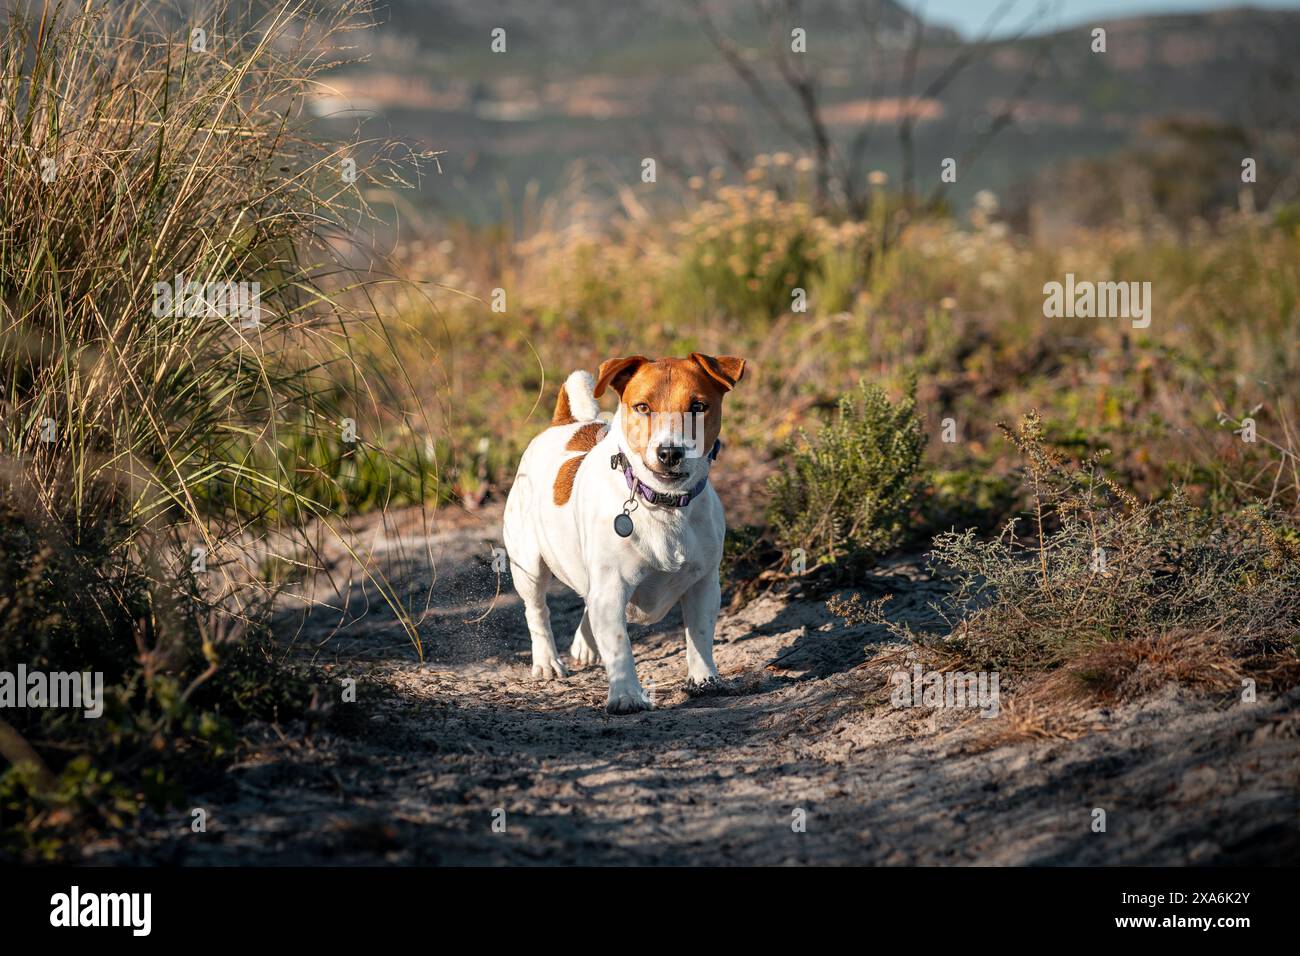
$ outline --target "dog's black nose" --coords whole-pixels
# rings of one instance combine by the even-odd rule
[[[680,465],[684,458],[685,452],[685,448],[681,446],[659,446],[657,450],[657,458],[662,466],[673,468]]]

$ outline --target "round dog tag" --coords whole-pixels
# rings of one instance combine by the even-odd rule
[[[633,531],[633,524],[632,520],[628,514],[622,513],[614,518],[614,531],[621,537],[629,537]]]

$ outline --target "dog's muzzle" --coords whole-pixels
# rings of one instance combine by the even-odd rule
[[[648,486],[637,477],[629,460],[623,452],[619,451],[611,457],[611,470],[622,470],[628,487],[634,498],[638,496],[650,504],[674,507],[685,507],[704,490],[708,481],[707,475],[690,490],[683,493],[662,492]],[[716,440],[707,457],[711,462],[716,460],[721,448],[721,440]]]

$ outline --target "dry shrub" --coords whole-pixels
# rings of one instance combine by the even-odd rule
[[[1289,667],[1275,656],[1268,669],[1252,669],[1243,654],[1250,652],[1243,642],[1232,636],[1214,632],[1174,631],[1163,634],[1100,644],[1058,670],[1031,678],[1003,704],[1002,719],[977,741],[981,750],[1024,740],[1075,739],[1105,727],[1094,712],[1097,706],[1122,704],[1146,697],[1173,683],[1217,694],[1230,694],[1241,690],[1243,679],[1251,672],[1268,684],[1300,681],[1300,662],[1292,658]]]
[[[1088,654],[1117,643],[1161,640],[1180,633],[1220,635],[1233,655],[1243,659],[1295,657],[1294,639],[1300,628],[1300,556],[1293,525],[1257,506],[1219,517],[1194,506],[1177,488],[1168,498],[1142,502],[1102,472],[1099,455],[1075,464],[1044,444],[1039,419],[1031,413],[1017,430],[1004,429],[1025,458],[1031,505],[1028,534],[1019,533],[1020,518],[1011,520],[997,540],[980,541],[970,532],[952,532],[936,537],[931,562],[948,570],[957,586],[939,610],[952,629],[939,643],[970,667],[1030,674],[1080,662]]]
[[[1221,517],[1195,507],[1177,490],[1164,500],[1141,501],[1103,473],[1097,456],[1075,464],[1044,443],[1039,418],[1031,413],[1016,430],[1003,428],[1025,459],[1031,506],[1027,534],[1014,518],[996,540],[979,540],[973,532],[940,534],[935,540],[930,565],[946,574],[955,586],[933,609],[946,626],[942,633],[921,633],[886,618],[884,601],[832,601],[831,610],[852,624],[884,625],[894,636],[938,653],[941,669],[998,671],[1019,687],[1005,707],[998,738],[1074,737],[1093,727],[1086,711],[1099,704],[1128,702],[1174,682],[1219,694],[1237,692],[1248,677],[1264,688],[1286,689],[1300,682],[1300,541],[1293,523],[1256,505]]]

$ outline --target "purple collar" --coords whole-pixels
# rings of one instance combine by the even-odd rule
[[[639,496],[650,504],[678,507],[685,507],[695,498],[703,492],[708,482],[707,474],[703,479],[687,492],[678,494],[658,491],[644,484],[635,474],[631,464],[622,451],[611,456],[611,470],[623,470],[626,482],[633,497]],[[722,443],[717,439],[707,457],[711,461],[717,459]]]

